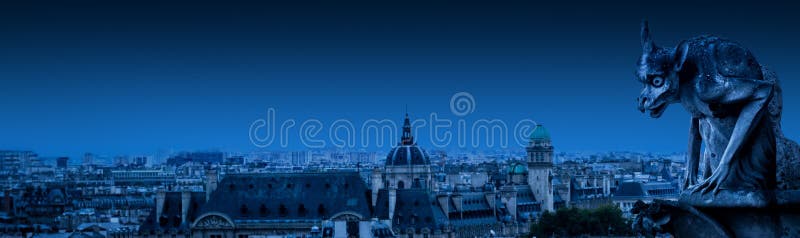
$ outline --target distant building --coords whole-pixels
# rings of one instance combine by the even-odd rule
[[[225,159],[225,163],[229,165],[241,165],[245,163],[245,159],[244,156],[230,156]]]
[[[127,166],[129,163],[129,157],[127,156],[118,156],[114,157],[113,165],[119,167],[123,166]]]
[[[291,164],[294,166],[304,166],[308,164],[311,159],[311,153],[307,151],[294,151],[292,152],[291,153]]]
[[[528,182],[535,197],[542,205],[542,211],[554,211],[553,191],[551,177],[552,179],[553,155],[553,149],[549,132],[541,125],[537,125],[531,135],[529,144],[526,148],[527,154],[527,160],[529,168],[528,175]]]
[[[148,158],[145,156],[136,156],[138,157],[134,157],[132,165],[136,167],[142,167],[146,166],[148,162]]]
[[[372,213],[368,203],[370,198],[367,186],[357,173],[273,173],[271,174],[244,174],[228,175],[216,185],[208,185],[214,191],[207,195],[201,192],[177,191],[173,192],[159,191],[156,197],[156,208],[140,228],[138,235],[142,237],[205,237],[293,236],[320,237],[327,233],[331,237],[373,237]]]
[[[350,161],[351,163],[364,164],[374,164],[376,161],[376,154],[373,152],[358,151],[354,151],[349,153]]]
[[[671,182],[652,182],[633,181],[629,182],[624,182],[620,184],[613,197],[613,203],[619,207],[623,212],[623,216],[630,218],[631,216],[630,211],[635,203],[635,202],[640,200],[648,203],[653,201],[655,199],[677,201],[680,191],[677,183]]]
[[[83,158],[82,165],[85,166],[89,166],[94,164],[94,161],[95,155],[91,153],[85,153]]]
[[[61,169],[65,169],[68,167],[68,163],[69,157],[58,157],[56,160],[57,168]]]
[[[167,172],[162,170],[144,169],[126,169],[124,170],[111,170],[111,176],[114,186],[129,186],[133,185],[144,186],[155,186],[171,184],[176,184],[176,174],[173,172]]]
[[[38,155],[32,151],[26,151],[6,150],[4,151],[0,151],[0,174],[7,175],[17,173],[30,173],[29,169],[31,166],[32,162],[38,158]]]
[[[173,166],[179,166],[189,162],[203,163],[210,164],[219,164],[223,162],[223,152],[183,152],[171,157],[167,159],[167,164]]]

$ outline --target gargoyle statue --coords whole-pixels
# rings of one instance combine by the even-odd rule
[[[674,48],[664,48],[655,46],[646,21],[642,23],[641,40],[643,53],[638,63],[636,78],[645,85],[638,100],[638,109],[654,118],[660,117],[670,103],[680,103],[692,115],[690,130],[686,177],[683,186],[686,192],[706,194],[712,190],[716,195],[721,189],[736,190],[770,190],[776,188],[776,140],[786,143],[780,130],[781,92],[776,78],[762,67],[748,50],[734,42],[714,36],[700,36],[683,41]],[[701,163],[701,142],[704,149]]]

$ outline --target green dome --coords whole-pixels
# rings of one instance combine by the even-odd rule
[[[538,124],[537,124],[530,136],[530,139],[533,140],[550,140],[550,135],[548,131],[542,125]]]
[[[510,174],[527,174],[528,170],[527,166],[526,166],[521,163],[512,163],[508,168],[507,172]]]

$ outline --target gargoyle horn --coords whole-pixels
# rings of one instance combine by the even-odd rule
[[[643,53],[647,53],[651,52],[656,49],[655,43],[653,41],[650,33],[649,30],[648,22],[645,20],[642,21],[641,30],[641,41]]]

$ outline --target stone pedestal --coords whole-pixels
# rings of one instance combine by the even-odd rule
[[[663,201],[657,200],[650,204],[638,203],[632,212],[638,214],[635,223],[635,228],[647,235],[654,235],[660,233],[669,233],[676,237],[800,237],[800,190],[782,191],[730,191],[724,190],[715,195],[694,193],[684,193],[678,202]]]

